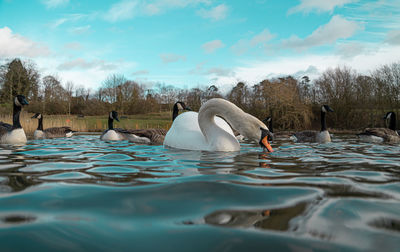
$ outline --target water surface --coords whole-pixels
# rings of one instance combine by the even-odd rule
[[[127,142],[101,142],[99,136],[81,135],[67,139],[33,140],[23,147],[0,146],[0,251],[24,251],[28,250],[121,251],[143,250],[166,251],[339,251],[398,251],[400,242],[400,146],[364,143],[349,135],[335,135],[331,144],[296,144],[289,141],[277,141],[273,143],[274,153],[264,153],[256,144],[244,143],[240,152],[220,153],[167,149],[162,146],[140,145]]]

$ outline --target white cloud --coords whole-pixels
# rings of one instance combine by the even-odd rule
[[[61,63],[57,68],[59,70],[64,70],[81,69],[85,69],[83,70],[90,69],[98,69],[106,71],[110,70],[114,70],[118,67],[114,64],[105,62],[104,60],[98,60],[88,61],[82,58],[78,58],[73,60],[72,60]]]
[[[209,4],[211,0],[154,0],[150,1],[140,0],[123,0],[115,4],[114,3],[104,16],[104,19],[111,22],[114,22],[131,19],[136,16],[150,16],[160,14],[172,9],[185,8],[189,6],[194,6],[198,4]]]
[[[344,58],[351,58],[361,54],[365,52],[367,48],[366,47],[364,44],[357,42],[351,42],[349,43],[339,44],[337,47],[336,54],[339,55]]]
[[[391,30],[393,31],[389,31],[387,34],[385,41],[386,42],[390,44],[396,45],[400,45],[400,30]]]
[[[12,30],[7,27],[3,27],[5,28],[0,28],[0,57],[33,57],[46,56],[50,54],[50,51],[47,46],[38,43],[30,40],[29,39],[17,34],[13,34]]]
[[[70,32],[76,35],[81,35],[89,32],[89,31],[91,27],[90,25],[85,25],[87,26],[72,27],[74,28],[69,29]]]
[[[225,4],[221,4],[209,10],[204,9],[200,9],[197,13],[199,15],[204,18],[215,20],[215,21],[225,19],[227,16],[229,9]]]
[[[221,40],[214,40],[203,44],[202,47],[205,52],[210,54],[211,53],[215,52],[217,49],[222,48],[225,46],[222,42]]]
[[[400,56],[400,45],[394,46],[381,46],[375,50],[365,50],[360,54],[351,58],[344,58],[339,55],[329,55],[311,54],[301,57],[297,56],[276,58],[266,61],[261,61],[243,62],[242,66],[231,69],[236,75],[225,77],[209,77],[213,79],[218,87],[223,86],[227,86],[231,87],[239,81],[243,81],[251,85],[258,83],[264,79],[289,75],[301,77],[302,74],[308,74],[311,80],[318,77],[320,73],[330,68],[338,66],[349,66],[363,74],[367,74],[371,71],[383,65],[399,62]]]
[[[134,72],[133,71],[132,75],[145,75],[149,74],[149,71],[147,70],[139,70]]]
[[[312,47],[317,46],[334,43],[336,40],[341,39],[349,38],[359,30],[363,28],[356,22],[347,20],[339,15],[335,15],[328,23],[319,27],[309,36],[303,39],[293,36],[291,38],[287,39],[282,42],[283,47],[288,48],[292,48],[298,50],[305,50]]]
[[[48,25],[50,28],[55,29],[64,24],[68,22],[75,22],[79,21],[83,19],[94,19],[97,15],[97,13],[85,14],[79,13],[76,13],[72,14],[64,15],[64,17],[58,19],[48,24]]]
[[[42,0],[42,2],[46,7],[47,8],[55,8],[63,6],[69,3],[69,0]]]
[[[139,1],[133,1],[125,0],[112,5],[111,7],[105,16],[105,19],[109,21],[114,22],[122,20],[131,19],[136,13],[137,8]]]
[[[73,82],[76,86],[80,85],[95,90],[100,87],[102,82],[104,81],[106,77],[113,73],[128,73],[138,65],[134,62],[128,62],[121,60],[113,62],[108,62],[98,59],[89,60],[84,58],[80,58],[69,60],[67,58],[49,57],[44,58],[39,58],[35,61],[37,64],[42,76],[57,74],[64,84],[69,81]]]
[[[300,0],[300,4],[290,9],[289,8],[288,14],[292,14],[298,12],[303,12],[308,13],[313,11],[318,12],[331,12],[337,7],[341,7],[347,4],[358,2],[358,0]]]
[[[163,63],[167,64],[170,63],[177,62],[181,60],[185,61],[186,60],[186,56],[178,55],[177,54],[165,53],[166,54],[161,54],[160,57]]]
[[[206,73],[208,75],[212,75],[224,77],[231,76],[235,75],[234,74],[231,69],[227,68],[219,67],[215,67],[208,69]]]
[[[268,29],[264,29],[263,31],[258,34],[257,34],[250,39],[242,39],[232,46],[231,48],[236,54],[241,55],[245,53],[250,49],[254,47],[260,46],[261,47],[265,47],[267,42],[271,40],[271,39],[275,37],[275,35],[271,34]]]
[[[195,68],[190,70],[188,73],[192,75],[201,74],[202,74],[203,70],[203,66],[204,66],[206,62],[201,62],[197,64],[196,64]]]
[[[64,45],[64,48],[71,50],[77,51],[82,49],[82,45],[78,42],[70,42],[72,43],[68,43]]]

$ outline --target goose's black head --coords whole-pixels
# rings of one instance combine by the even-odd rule
[[[391,111],[392,112],[387,112],[383,119],[387,120],[392,118],[393,115],[395,115],[395,113]]]
[[[29,104],[26,99],[25,96],[21,95],[17,95],[14,99],[14,105],[18,107],[23,107],[21,106],[27,105]]]
[[[177,106],[175,107],[179,110],[186,110],[191,111],[193,110],[189,107],[185,105],[187,104],[183,103],[185,102],[179,101],[175,103],[174,107]]]
[[[273,135],[269,130],[260,127],[261,133],[261,138],[259,142],[260,146],[263,148],[268,150],[268,152],[273,152],[273,150],[269,142],[273,140]]]
[[[267,123],[268,125],[270,121],[271,123],[272,118],[269,116],[262,121],[262,122],[267,125]]]
[[[334,110],[330,107],[327,105],[322,105],[321,110],[321,111],[326,113],[327,112],[334,112]]]
[[[32,120],[34,118],[41,119],[42,118],[42,114],[40,113],[36,113],[33,117],[32,115]]]
[[[175,103],[173,107],[172,120],[173,122],[178,115],[179,113],[179,110],[186,110],[191,111],[191,107],[190,109],[184,102],[180,101],[179,101]]]
[[[118,113],[115,111],[111,111],[109,115],[109,119],[113,120],[117,120],[119,123]]]

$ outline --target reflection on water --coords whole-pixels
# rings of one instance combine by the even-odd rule
[[[246,142],[239,153],[218,153],[169,149],[159,146],[138,145],[127,142],[102,142],[95,136],[75,136],[68,139],[37,140],[29,141],[27,145],[18,147],[4,146],[0,148],[0,245],[5,250],[47,249],[52,250],[133,250],[208,250],[309,250],[326,251],[349,250],[374,250],[397,251],[400,238],[400,146],[362,143],[352,136],[335,136],[334,141],[328,144],[297,144],[287,141],[273,142],[274,153],[263,153],[258,146]]]

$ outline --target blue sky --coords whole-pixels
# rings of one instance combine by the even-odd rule
[[[296,77],[307,75],[315,78],[327,68],[346,65],[364,73],[382,65],[400,61],[400,0],[365,1],[361,0],[290,0],[286,1],[262,0],[148,0],[97,1],[69,0],[0,0],[0,61],[16,57],[33,60],[42,74],[56,74],[64,85],[67,81],[93,89],[97,89],[108,75],[117,73],[150,87],[156,83],[163,83],[183,88],[189,88],[214,84],[225,91],[240,81],[252,85],[266,78],[290,74]]]

